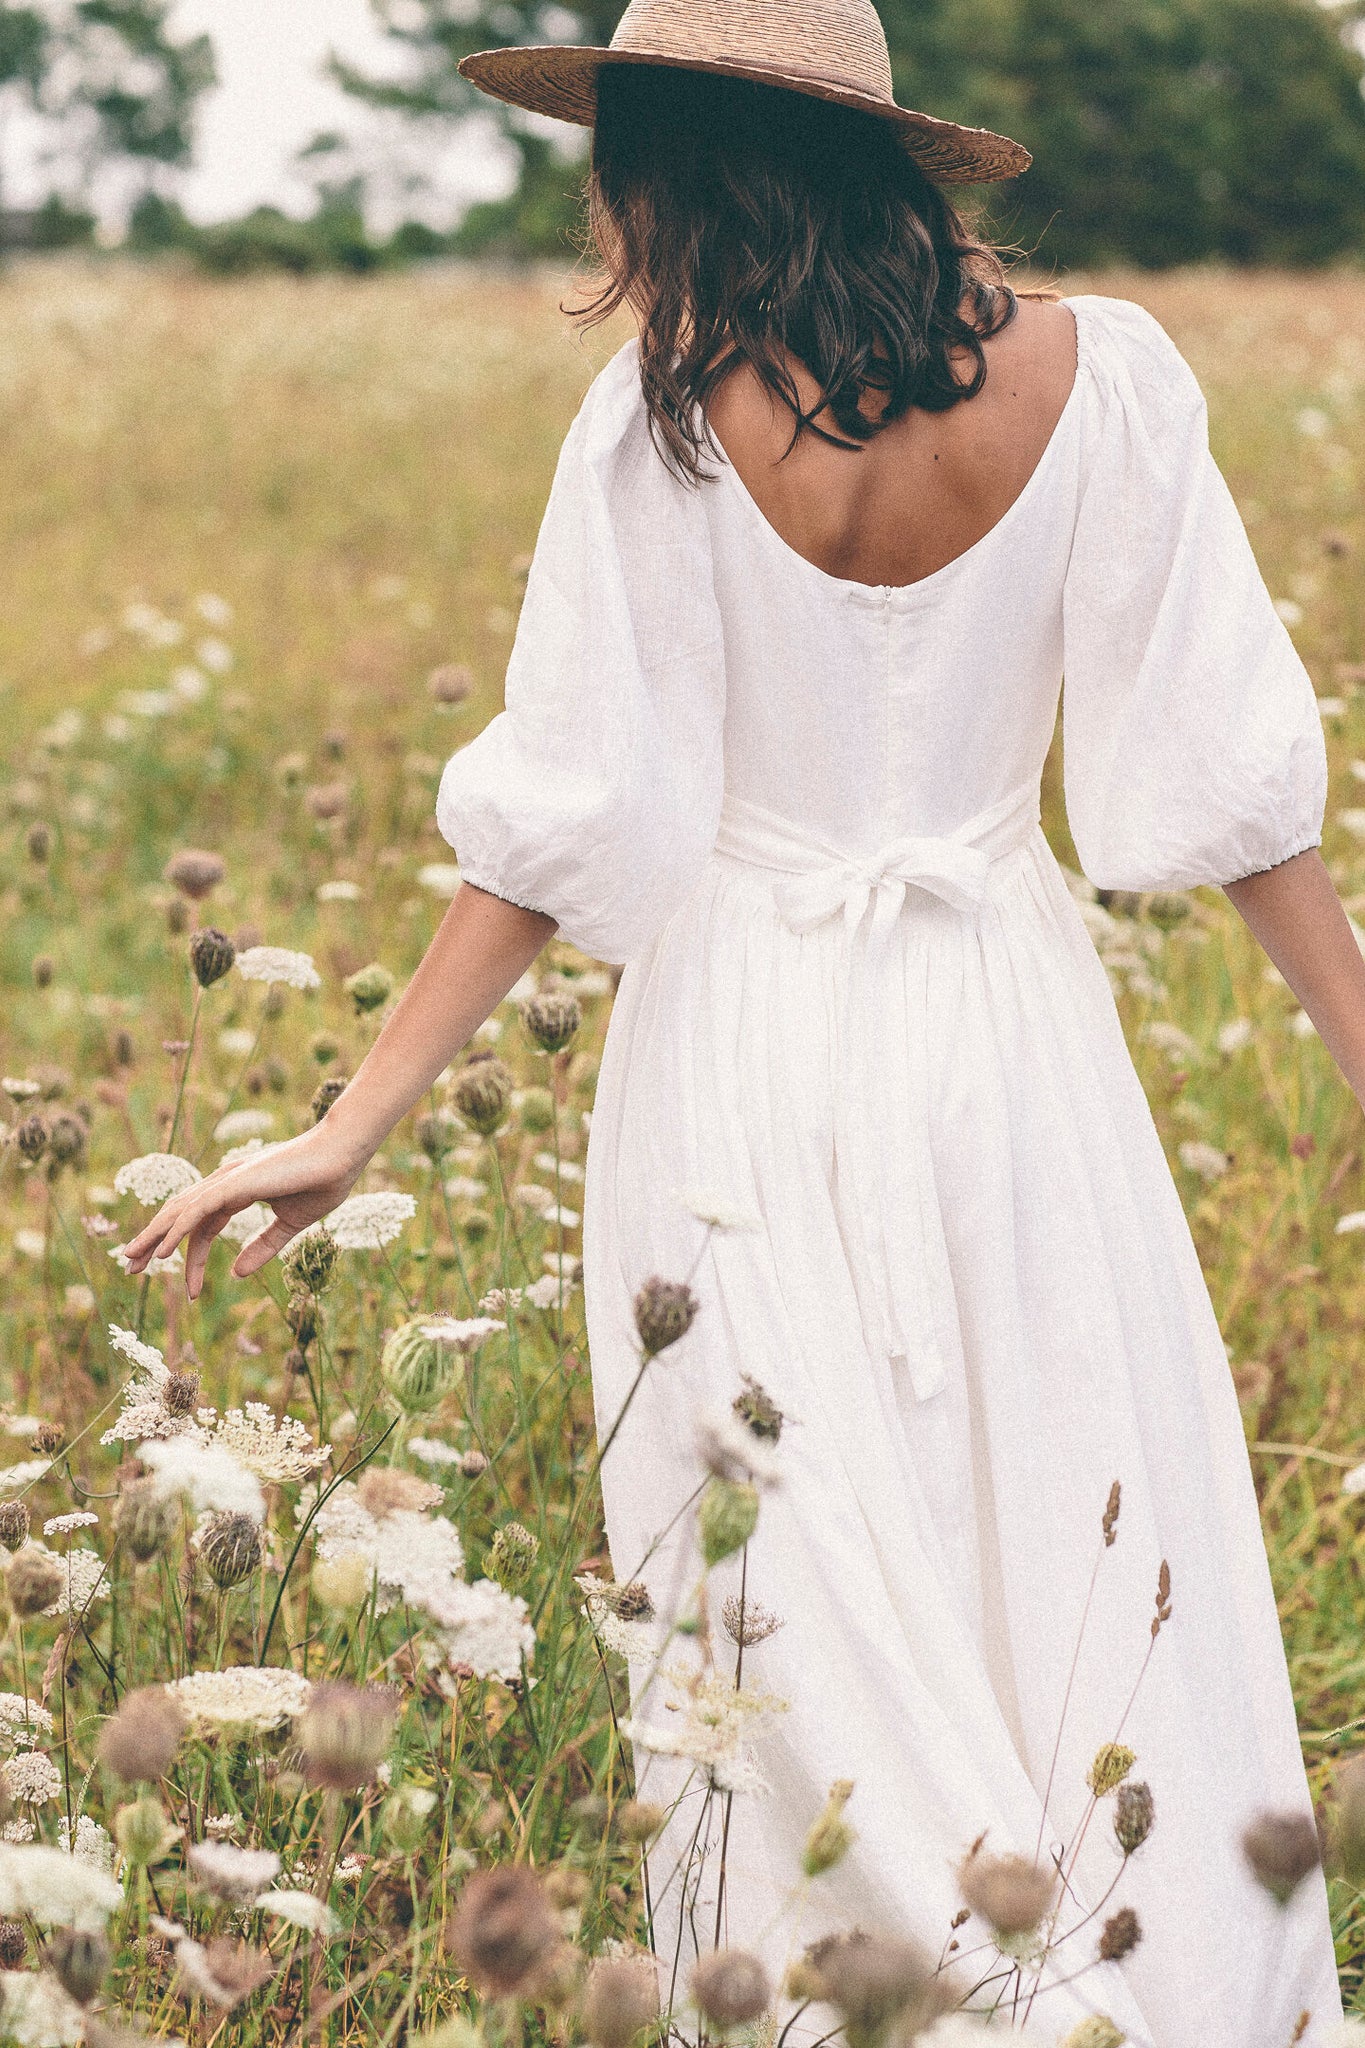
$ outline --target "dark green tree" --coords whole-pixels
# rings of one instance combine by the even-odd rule
[[[993,231],[1060,265],[1128,260],[1152,266],[1221,255],[1234,261],[1316,262],[1365,246],[1365,65],[1352,37],[1365,9],[1355,0],[996,0],[880,0],[901,102],[1015,135],[1034,152],[1034,166],[1024,178],[984,194]],[[458,78],[457,60],[470,50],[508,42],[565,39],[606,42],[622,10],[618,0],[588,0],[552,8],[510,0],[470,7],[465,0],[371,0],[386,30],[407,53],[410,72],[401,83],[371,79],[334,60],[334,76],[372,104],[428,119],[456,119],[493,105]],[[518,190],[508,202],[471,209],[464,246],[562,252],[576,209],[578,164],[547,146],[542,134],[509,109],[500,121],[522,157]]]
[[[2,143],[6,114],[15,102],[37,105],[49,61],[50,37],[46,20],[35,7],[9,5],[6,0],[0,0],[0,139]],[[0,209],[4,204],[4,163],[0,156]]]
[[[59,43],[59,60],[54,62],[44,98],[48,111],[65,124],[85,188],[101,166],[115,160],[141,167],[144,186],[151,187],[157,171],[184,167],[192,158],[195,118],[200,97],[217,79],[212,43],[208,36],[177,37],[170,27],[171,0],[77,0]]]

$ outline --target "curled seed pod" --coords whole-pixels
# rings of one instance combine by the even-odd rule
[[[403,1322],[388,1338],[381,1353],[381,1373],[386,1385],[407,1414],[420,1414],[434,1409],[454,1385],[459,1369],[459,1356],[452,1346],[422,1335],[423,1327],[431,1318],[418,1318]]]
[[[65,1443],[65,1430],[59,1422],[44,1419],[34,1433],[33,1448],[42,1455],[54,1458]]]
[[[394,986],[394,978],[390,971],[378,963],[371,963],[345,979],[343,989],[350,996],[357,1016],[361,1016],[381,1007],[391,996]]]
[[[581,1007],[576,997],[566,993],[552,991],[538,993],[522,1003],[520,1013],[526,1031],[538,1048],[552,1055],[561,1052],[571,1041],[581,1025],[582,1016]]]
[[[699,1301],[685,1282],[670,1282],[654,1276],[646,1280],[635,1296],[633,1307],[636,1327],[647,1357],[653,1357],[679,1340],[690,1327],[697,1313]]]
[[[189,957],[196,980],[201,988],[208,988],[226,976],[235,962],[236,949],[231,937],[215,927],[206,927],[195,932],[191,937],[189,945]]]
[[[1146,1840],[1154,1823],[1154,1800],[1150,1785],[1143,1781],[1128,1780],[1118,1787],[1113,1824],[1116,1837],[1125,1855],[1133,1854]]]
[[[11,1920],[2,1920],[0,1924],[0,1969],[11,1971],[21,1969],[27,1961],[28,1949],[27,1936],[21,1923]]]
[[[557,1918],[540,1879],[527,1865],[499,1865],[475,1869],[466,1879],[445,1933],[446,1947],[480,1993],[487,1996],[515,1996],[522,1992],[560,1937]]]
[[[114,1514],[115,1537],[137,1563],[146,1563],[167,1550],[174,1528],[174,1512],[171,1502],[159,1496],[153,1479],[134,1480],[122,1489]]]
[[[49,954],[39,954],[31,962],[31,973],[35,987],[41,990],[51,986],[55,975],[55,963]]]
[[[320,1122],[343,1093],[348,1084],[348,1079],[343,1075],[334,1075],[319,1084],[311,1099],[310,1106],[315,1123]]]
[[[163,878],[172,885],[185,897],[197,902],[207,896],[226,876],[226,864],[220,855],[200,849],[183,849],[171,857],[163,871]]]
[[[62,1987],[79,2006],[88,2006],[98,1994],[107,1976],[112,1961],[109,1944],[104,1934],[65,1928],[54,1934],[47,1945],[47,1960]]]
[[[1242,1833],[1243,1854],[1253,1875],[1280,1905],[1286,1905],[1300,1884],[1321,1862],[1321,1839],[1313,1816],[1307,1813],[1266,1811],[1257,1816]]]
[[[290,1290],[305,1291],[315,1297],[323,1292],[332,1276],[339,1253],[338,1241],[324,1222],[311,1226],[297,1237],[285,1252],[281,1261]]]
[[[34,1112],[22,1120],[15,1129],[12,1140],[21,1157],[30,1164],[36,1164],[41,1158],[47,1146],[48,1138],[48,1124],[40,1113]]]
[[[170,1768],[186,1729],[185,1717],[176,1700],[163,1686],[153,1685],[126,1693],[115,1714],[102,1727],[97,1747],[98,1760],[125,1784],[152,1783],[162,1778]]]
[[[514,1086],[513,1076],[505,1064],[494,1055],[474,1055],[460,1070],[451,1087],[451,1099],[460,1116],[477,1132],[485,1136],[491,1136],[506,1118]]]
[[[1037,1928],[1052,1901],[1056,1887],[1056,1873],[1018,1855],[990,1856],[978,1850],[967,1857],[959,1870],[959,1885],[966,1904],[989,1923],[997,1935],[1007,1938],[1030,1934]]]
[[[694,2001],[705,2018],[722,2029],[739,2026],[759,2018],[768,2006],[771,1994],[767,1972],[758,1957],[742,1950],[713,1950],[700,1957],[691,1971],[691,1990]]]
[[[1098,1948],[1099,1959],[1103,1961],[1119,1961],[1132,1952],[1141,1940],[1141,1926],[1136,1912],[1131,1908],[1122,1908],[1104,1923]]]
[[[36,821],[29,826],[25,839],[25,846],[30,859],[37,865],[44,865],[50,857],[52,849],[52,830],[44,821]]]
[[[262,1531],[250,1515],[242,1513],[223,1512],[214,1516],[204,1529],[198,1540],[199,1552],[210,1577],[219,1589],[225,1591],[245,1581],[259,1567],[263,1553]]]
[[[171,1416],[182,1418],[193,1415],[199,1403],[200,1379],[198,1372],[179,1370],[170,1374],[162,1390],[162,1405]]]
[[[17,1616],[27,1618],[41,1613],[59,1600],[66,1585],[66,1576],[58,1559],[31,1544],[21,1549],[13,1556],[6,1573],[10,1605]]]
[[[26,1503],[20,1500],[8,1500],[0,1504],[0,1545],[12,1553],[19,1551],[28,1540],[31,1523],[30,1511]]]
[[[85,1161],[88,1142],[88,1127],[79,1115],[69,1110],[60,1110],[52,1118],[48,1128],[47,1150],[50,1168],[55,1172],[64,1168],[79,1169]]]

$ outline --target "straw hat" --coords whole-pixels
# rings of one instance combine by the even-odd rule
[[[929,176],[940,182],[985,182],[1011,177],[1026,169],[1032,157],[1020,144],[987,130],[965,127],[896,105],[885,32],[872,0],[630,0],[608,48],[561,45],[499,48],[466,55],[458,70],[482,91],[512,104],[581,125],[594,124],[597,75],[604,65],[629,61],[749,79],[857,108],[891,121],[901,132],[906,150]]]

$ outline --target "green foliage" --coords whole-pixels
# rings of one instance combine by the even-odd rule
[[[1071,0],[881,0],[899,96],[904,104],[1014,134],[1034,152],[1034,166],[1022,180],[990,192],[989,217],[996,232],[1060,263],[1132,260],[1153,267],[1194,259],[1316,263],[1365,245],[1365,104],[1361,96],[1362,59],[1349,37],[1362,12],[1356,0],[1329,7],[1301,0]],[[414,75],[401,85],[369,78],[334,60],[333,72],[347,89],[373,103],[421,117],[457,118],[493,106],[457,76],[458,58],[474,48],[543,38],[539,7],[519,1],[457,9],[447,0],[374,1],[377,14],[411,61]],[[522,174],[512,199],[471,209],[461,234],[462,248],[540,255],[562,248],[576,217],[575,177],[512,111],[497,116],[522,156]],[[606,42],[622,9],[614,0],[571,7],[575,40]]]

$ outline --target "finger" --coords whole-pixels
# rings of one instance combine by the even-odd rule
[[[187,1298],[196,1300],[202,1289],[209,1253],[213,1243],[233,1214],[231,1209],[220,1209],[196,1222],[187,1242],[185,1279]]]
[[[258,1270],[279,1254],[298,1233],[298,1229],[277,1219],[246,1244],[234,1262],[231,1271],[234,1277],[245,1278]]]

